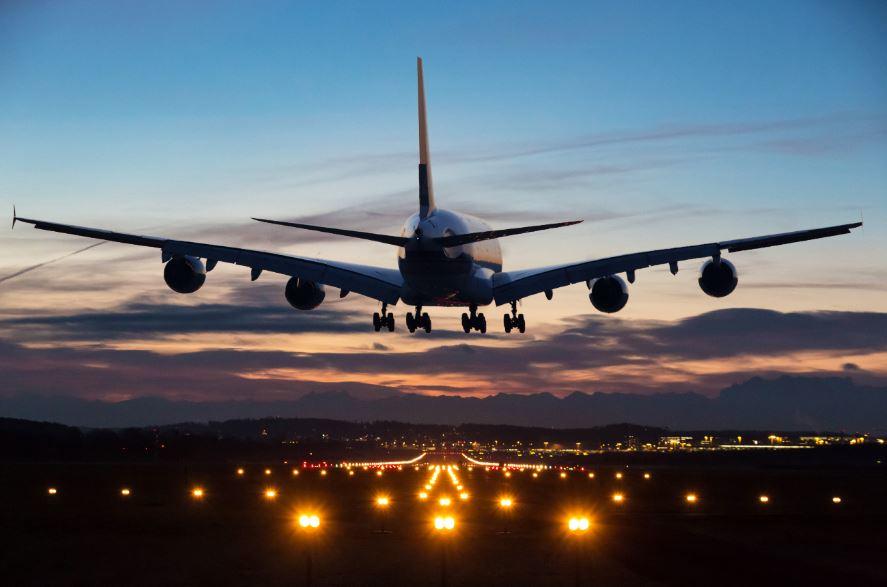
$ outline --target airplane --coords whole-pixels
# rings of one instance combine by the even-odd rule
[[[575,225],[579,220],[495,230],[476,217],[437,207],[435,199],[430,162],[422,58],[417,58],[419,152],[418,177],[418,211],[407,218],[398,236],[260,218],[252,218],[260,222],[383,243],[397,247],[398,269],[360,265],[203,243],[131,234],[18,217],[13,209],[13,220],[34,225],[37,229],[160,249],[165,283],[174,291],[184,294],[194,293],[204,285],[207,274],[220,262],[250,267],[253,282],[265,271],[289,276],[284,292],[285,299],[297,310],[312,310],[325,300],[325,285],[340,289],[340,298],[354,292],[381,302],[381,311],[373,313],[372,322],[375,332],[395,330],[395,316],[387,308],[401,302],[416,309],[404,316],[408,330],[432,332],[431,318],[424,309],[431,306],[467,307],[461,318],[464,332],[487,332],[486,316],[477,309],[490,304],[510,305],[510,312],[503,315],[504,332],[526,332],[526,319],[517,309],[518,301],[543,292],[550,301],[555,289],[584,281],[593,307],[604,313],[616,313],[625,307],[629,297],[627,282],[634,284],[637,270],[667,264],[672,274],[677,274],[679,262],[705,258],[697,281],[704,294],[719,298],[731,294],[738,285],[738,273],[733,263],[722,256],[723,251],[732,253],[840,235],[862,226],[862,222],[620,255],[613,257],[505,272],[498,238]]]

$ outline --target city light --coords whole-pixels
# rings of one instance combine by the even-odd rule
[[[509,509],[513,507],[513,499],[510,497],[501,497],[498,502],[499,507],[503,509]]]
[[[58,491],[55,487],[50,487],[49,489],[48,487],[47,493],[50,495],[55,495],[59,492]]]
[[[298,519],[299,526],[304,529],[315,529],[319,527],[320,523],[320,519],[317,515],[313,514],[301,514]]]
[[[688,493],[685,497],[686,502],[691,503],[696,503],[697,501],[697,495],[693,493]]]
[[[201,487],[196,487],[192,489],[191,494],[194,499],[202,499],[204,496],[204,491]]]
[[[839,496],[836,496],[832,497],[832,502],[835,504],[839,504],[842,502],[842,498]]]
[[[264,497],[268,500],[272,500],[276,499],[277,495],[277,491],[273,488],[267,488],[264,492]]]
[[[621,493],[617,493],[613,494],[612,499],[615,503],[620,503],[624,502],[625,498],[623,494]]]
[[[759,502],[765,504],[769,502],[769,497],[766,495],[760,495],[759,498]]]
[[[120,491],[121,496],[126,497],[127,497],[131,495],[131,492],[129,488],[122,488]]]
[[[455,521],[453,517],[449,516],[439,516],[434,519],[434,528],[439,531],[452,531],[455,526]]]
[[[390,501],[389,497],[385,496],[378,496],[375,500],[375,502],[376,506],[384,508],[389,506],[390,505]]]
[[[574,533],[583,532],[587,531],[591,525],[587,517],[571,517],[568,521],[568,527],[569,531]]]

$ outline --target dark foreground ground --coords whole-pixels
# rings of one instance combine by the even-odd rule
[[[458,474],[471,498],[452,507],[457,529],[447,538],[435,535],[430,521],[440,506],[416,499],[429,475],[427,470],[388,471],[382,476],[358,469],[352,478],[339,468],[322,477],[317,470],[304,470],[296,477],[280,463],[244,463],[245,475],[236,475],[237,465],[0,464],[0,584],[11,585],[305,585],[306,562],[311,551],[313,585],[438,585],[444,578],[449,585],[573,585],[578,577],[582,585],[887,585],[885,538],[887,495],[883,466],[775,467],[697,465],[595,466],[595,479],[574,471],[565,480],[552,470],[535,479],[527,472],[511,474],[461,466]],[[565,532],[567,516],[575,511],[590,514],[593,528],[581,539]],[[309,534],[297,529],[296,515],[311,511],[321,516],[321,528]],[[495,500],[505,493],[515,497],[513,513],[504,516]],[[431,495],[457,496],[443,473]],[[372,499],[381,492],[391,496],[391,507],[383,514],[374,508]],[[194,500],[188,493],[197,484],[206,490],[203,500]],[[275,500],[264,499],[263,489],[274,486],[280,493]],[[695,492],[699,499],[693,506],[684,501],[686,492]],[[618,490],[626,495],[620,506],[610,498]],[[120,496],[122,486],[132,489],[129,497]],[[54,497],[47,494],[49,486],[59,489]],[[440,574],[446,556],[446,577]]]

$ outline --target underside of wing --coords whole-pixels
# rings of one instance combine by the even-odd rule
[[[834,226],[674,248],[641,252],[582,262],[533,269],[499,273],[494,276],[494,299],[497,306],[543,292],[549,295],[554,289],[580,282],[586,282],[623,273],[627,275],[629,282],[634,282],[635,271],[652,266],[668,264],[673,274],[678,271],[678,262],[709,257],[721,267],[721,251],[738,252],[847,234],[863,224],[859,222]],[[709,293],[719,291],[715,287]],[[724,266],[730,265],[725,261]]]
[[[32,224],[38,229],[114,242],[157,248],[161,250],[161,259],[168,264],[163,274],[172,288],[188,294],[202,286],[206,271],[211,271],[217,263],[222,262],[249,267],[254,281],[264,270],[297,278],[303,283],[307,282],[332,286],[347,292],[354,292],[386,303],[395,304],[399,299],[403,279],[397,270],[317,259],[305,258],[260,251],[203,243],[124,233],[92,228],[17,217],[16,221]],[[177,289],[169,280],[178,278],[185,285]],[[171,260],[184,260],[173,266],[168,265]],[[198,266],[199,259],[206,259],[205,269],[201,262]]]

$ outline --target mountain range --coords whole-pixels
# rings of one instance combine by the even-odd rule
[[[878,432],[887,430],[887,387],[858,386],[849,378],[783,376],[771,379],[756,378],[725,388],[715,398],[696,393],[661,393],[645,395],[620,393],[573,393],[561,398],[548,393],[524,395],[502,393],[482,398],[401,394],[357,397],[348,391],[327,391],[307,394],[297,399],[276,401],[230,401],[208,402],[179,401],[156,397],[143,397],[117,402],[86,400],[69,396],[22,394],[0,397],[0,416],[61,423],[74,426],[114,428],[269,417],[325,418],[352,421],[394,420],[411,423],[438,424],[503,424],[560,428],[590,427],[624,422],[675,429],[818,430],[858,432]]]

